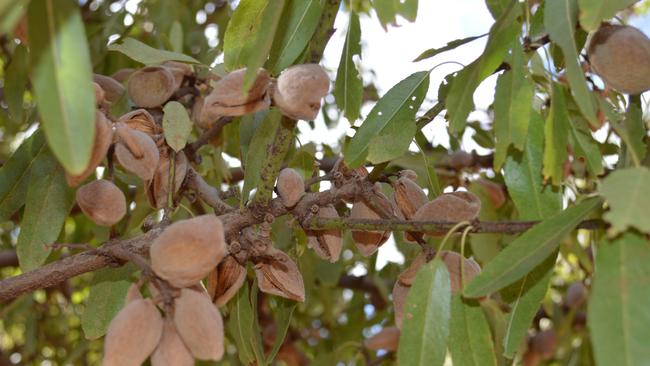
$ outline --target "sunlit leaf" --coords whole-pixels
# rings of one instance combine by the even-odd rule
[[[477,39],[480,39],[488,34],[483,34],[485,35],[467,37],[462,39],[459,39],[449,42],[444,46],[439,48],[435,48],[429,49],[423,52],[417,57],[412,62],[417,62],[423,60],[433,57],[444,52],[452,50],[458,47],[471,42]]]
[[[484,366],[497,365],[494,346],[489,325],[481,307],[477,301],[465,300],[459,295],[454,295],[451,301],[451,317],[449,341],[449,347],[454,366]]]
[[[594,176],[600,175],[604,172],[603,163],[603,158],[597,141],[595,141],[585,120],[579,117],[575,117],[570,120],[569,124],[572,144],[575,156],[585,161],[586,166],[589,172]]]
[[[151,65],[160,64],[166,61],[175,61],[187,63],[200,63],[195,59],[181,53],[164,50],[156,49],[133,38],[128,37],[118,44],[112,44],[108,46],[108,50],[121,52],[130,58],[146,65]]]
[[[184,106],[178,102],[174,101],[170,101],[164,106],[163,113],[163,127],[165,139],[168,145],[178,152],[184,148],[192,130],[193,124]]]
[[[335,100],[340,109],[344,111],[345,117],[352,123],[359,118],[362,101],[363,91],[363,83],[358,70],[353,60],[354,56],[361,56],[361,47],[360,43],[361,33],[359,18],[355,12],[351,12],[349,24],[345,42],[339,63],[334,91]]]
[[[600,188],[600,192],[606,199],[611,209],[606,213],[604,217],[611,225],[608,233],[615,235],[631,227],[633,227],[646,233],[650,233],[650,217],[647,210],[650,205],[650,170],[645,167],[640,167],[636,168],[630,168],[616,171],[608,175],[602,182]]]
[[[557,84],[553,84],[553,90],[551,98],[551,107],[544,127],[545,139],[543,166],[543,173],[546,179],[550,179],[554,185],[560,185],[564,177],[564,164],[568,156],[567,152],[569,125],[570,123],[568,114],[566,101],[563,88]]]

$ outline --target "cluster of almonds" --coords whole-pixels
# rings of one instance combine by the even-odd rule
[[[650,57],[650,39],[643,33],[636,28],[629,26],[603,23],[599,29],[592,37],[588,49],[588,56],[593,71],[601,77],[609,86],[623,93],[638,94],[650,89],[650,69],[647,64]]]

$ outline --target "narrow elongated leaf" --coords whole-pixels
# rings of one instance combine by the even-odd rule
[[[585,120],[579,117],[573,117],[569,123],[571,140],[575,156],[585,161],[588,171],[595,176],[601,175],[604,171],[601,152],[597,141],[595,141]]]
[[[170,31],[169,38],[172,50],[178,53],[182,53],[183,49],[184,38],[182,24],[178,21],[173,21]]]
[[[74,200],[73,192],[66,183],[64,171],[56,162],[53,156],[49,154],[42,154],[34,164],[27,193],[24,213],[20,232],[17,243],[17,253],[21,269],[26,272],[41,266],[47,258],[51,250],[46,245],[54,243],[59,235],[66,217]]]
[[[461,295],[454,295],[451,301],[451,317],[449,343],[449,347],[454,366],[486,366],[497,365],[494,346],[491,336],[490,328],[482,309],[478,302],[469,300],[463,300]]]
[[[502,14],[490,30],[489,37],[485,50],[479,58],[459,72],[453,80],[446,98],[446,102],[451,132],[458,133],[465,127],[466,119],[474,107],[473,96],[475,90],[483,80],[492,74],[503,61],[520,31],[520,25],[517,20],[522,9],[517,2],[512,2],[507,11]]]
[[[372,4],[376,12],[378,18],[384,30],[387,30],[387,26],[396,24],[396,17],[400,0],[373,0]]]
[[[236,297],[230,303],[230,316],[227,325],[233,339],[237,347],[237,353],[240,361],[245,365],[249,365],[254,362],[258,362],[258,364],[265,364],[263,354],[259,354],[261,345],[257,344],[257,340],[259,340],[260,334],[255,334],[256,325],[256,320],[253,307],[253,303],[251,297],[251,290],[246,282],[239,291]]]
[[[650,233],[650,217],[647,210],[650,205],[650,170],[645,167],[631,168],[616,171],[606,177],[602,182],[600,189],[600,193],[605,197],[611,209],[603,217],[612,225],[608,232],[613,235],[624,231],[632,227],[647,233]]]
[[[480,39],[488,34],[484,34],[479,36],[473,36],[461,39],[459,39],[449,42],[444,46],[439,48],[435,48],[429,49],[423,52],[417,57],[412,62],[417,62],[426,59],[431,58],[437,55],[447,51],[452,50],[458,47],[471,42],[477,39]]]
[[[530,272],[553,253],[558,248],[560,241],[573,230],[583,220],[602,205],[602,200],[598,198],[590,198],[538,224],[520,236],[506,247],[502,252],[485,266],[482,272],[469,283],[464,291],[465,296],[473,298],[485,296],[514,282]]]
[[[282,115],[277,109],[271,109],[255,131],[252,138],[245,158],[244,173],[244,184],[242,189],[241,204],[247,202],[251,190],[257,186],[260,179],[260,173],[268,153],[269,146],[273,143],[275,137],[273,131],[277,131]]]
[[[498,19],[508,8],[509,6],[512,2],[511,0],[486,0],[485,2],[488,8],[494,19]]]
[[[565,97],[563,88],[557,84],[554,84],[551,99],[551,108],[545,126],[545,137],[544,160],[543,175],[555,185],[560,185],[563,179],[564,169],[564,164],[568,156],[567,152],[569,125],[570,124]]]
[[[398,10],[399,14],[407,20],[411,22],[415,21],[417,17],[418,6],[419,0],[402,0],[399,4]]]
[[[4,90],[5,99],[9,112],[14,123],[22,123],[24,111],[23,104],[23,99],[28,80],[28,68],[29,64],[28,60],[29,56],[26,46],[18,45],[13,53],[11,62],[6,71]]]
[[[72,1],[32,0],[28,9],[31,75],[32,83],[43,128],[51,150],[67,171],[73,174],[79,174],[85,169],[89,161],[94,139],[95,119],[95,104],[91,65],[84,27],[77,5]]]
[[[176,52],[164,50],[156,49],[133,38],[127,37],[119,44],[112,44],[108,46],[108,50],[120,52],[132,59],[145,65],[160,64],[166,61],[175,61],[187,63],[200,63],[197,60],[189,56]]]
[[[279,0],[271,2],[264,0],[241,0],[229,21],[224,38],[224,62],[226,70],[230,71],[243,67],[247,67],[244,84],[246,90],[251,86],[258,69],[264,64],[268,57],[284,6],[286,0]]]
[[[646,134],[646,130],[641,105],[640,96],[630,96],[630,102],[623,123],[617,122],[614,117],[609,119],[612,127],[625,144],[625,162],[629,165],[639,166],[646,156],[646,147],[643,140]]]
[[[33,135],[22,143],[21,145],[0,169],[0,221],[6,220],[18,210],[25,202],[29,179],[31,173],[35,162],[44,154],[48,151],[42,131],[37,130]]]
[[[268,68],[273,74],[277,74],[284,69],[293,64],[304,50],[312,36],[319,22],[323,8],[323,1],[319,0],[301,1],[303,0],[289,0],[282,16],[284,21],[279,24],[276,39],[273,43],[268,64]]]
[[[534,85],[528,74],[525,56],[522,46],[516,41],[512,50],[511,69],[500,76],[496,87],[494,107],[494,127],[497,141],[494,159],[494,167],[499,171],[505,160],[509,146],[513,146],[518,150],[522,151],[526,140],[532,107]]]
[[[94,277],[90,286],[90,292],[87,299],[84,311],[81,317],[81,326],[87,339],[97,339],[105,334],[112,319],[124,305],[127,292],[131,283],[130,278],[135,269],[134,265],[128,265],[120,268],[109,268],[100,270],[94,273]]]
[[[585,76],[579,61],[579,54],[575,37],[575,32],[578,14],[577,0],[549,0],[545,3],[544,24],[549,35],[552,41],[556,43],[562,50],[566,66],[566,72],[571,88],[571,92],[575,99],[576,103],[583,114],[592,125],[597,126],[599,123],[596,114],[597,108],[597,104],[592,94],[588,89]]]
[[[650,336],[650,313],[647,308],[650,301],[650,288],[647,283],[650,276],[650,244],[645,237],[629,232],[612,242],[604,241],[598,247],[593,285],[588,307],[588,322],[594,354],[598,365],[608,365],[629,366],[646,365],[650,359],[650,349],[647,345],[647,340]]]
[[[163,125],[164,134],[167,144],[177,152],[183,149],[185,146],[192,130],[193,124],[184,106],[178,102],[174,101],[170,101],[164,106]]]
[[[283,299],[279,299],[280,305],[275,314],[276,329],[275,340],[272,348],[266,359],[267,364],[271,365],[283,343],[290,325],[293,312],[297,306],[297,302]]]
[[[503,299],[509,303],[512,309],[507,318],[507,323],[505,335],[503,339],[504,355],[509,358],[512,358],[524,342],[529,328],[540,307],[540,304],[544,298],[548,289],[554,270],[555,263],[557,259],[557,251],[548,257],[543,263],[539,265],[531,272],[526,275],[520,280],[510,285],[502,291]]]
[[[415,114],[423,101],[429,85],[429,72],[423,71],[413,74],[401,81],[387,92],[376,104],[366,119],[356,132],[351,141],[345,146],[344,155],[346,161],[351,167],[356,167],[362,164],[368,156],[369,148],[377,136],[390,136],[389,132],[393,132],[398,128],[408,128],[408,124],[415,126]],[[403,135],[401,140],[393,142],[397,148],[380,158],[370,160],[376,163],[384,159],[398,157],[409,147]],[[408,140],[412,140],[413,134]],[[414,135],[415,129],[412,129]]]
[[[451,291],[449,274],[445,265],[439,259],[428,263],[418,272],[415,281],[408,294],[404,312],[404,319],[400,337],[397,357],[400,365],[436,366],[444,363],[450,329],[451,307]]]
[[[580,9],[580,24],[586,31],[595,31],[600,25],[601,21],[606,20],[615,16],[617,12],[624,9],[638,1],[639,0],[578,0]]]
[[[363,91],[363,83],[358,70],[353,60],[355,55],[361,56],[361,48],[360,44],[361,32],[359,18],[355,12],[351,12],[349,24],[345,42],[338,69],[335,83],[334,94],[335,100],[340,109],[344,111],[345,117],[352,123],[359,118],[362,101]]]
[[[515,204],[521,220],[536,220],[549,218],[562,208],[562,199],[560,190],[549,185],[544,187],[542,180],[542,161],[544,137],[544,122],[538,112],[532,112],[527,140],[523,154],[515,154],[508,157],[504,166],[504,172],[503,176],[510,196]]]

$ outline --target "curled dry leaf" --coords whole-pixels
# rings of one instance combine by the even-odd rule
[[[162,105],[172,96],[175,91],[175,80],[173,75],[167,68],[160,66],[148,66],[134,72],[129,78],[127,86],[127,91],[130,97],[137,106],[148,108],[154,108]]]
[[[226,246],[222,222],[216,216],[208,214],[185,220],[177,221],[165,229],[161,235],[156,238],[150,248],[150,253],[152,268],[157,275],[166,280],[176,287],[187,287],[195,284],[209,273],[221,260],[226,254]]]
[[[119,138],[115,148],[115,155],[119,163],[128,171],[146,181],[152,179],[160,158],[158,147],[151,137],[143,132],[129,128],[122,124],[118,124],[116,131]]]
[[[246,278],[246,268],[242,266],[231,256],[228,256],[220,262],[216,269],[212,270],[208,276],[207,286],[210,297],[215,305],[222,307],[236,294],[243,284]]]
[[[146,191],[149,202],[153,208],[159,209],[165,207],[167,203],[169,193],[170,167],[170,158],[167,153],[161,156],[158,166],[152,180],[146,183]],[[184,152],[181,151],[180,153],[176,154],[174,169],[174,193],[178,192],[186,175],[188,167],[188,162]]]
[[[305,298],[305,290],[302,276],[296,264],[288,255],[281,251],[270,247],[268,258],[255,264],[255,272],[257,277],[259,289],[263,292],[297,301],[304,302]]]
[[[276,106],[278,106],[284,115],[297,120],[312,120],[316,118],[320,109],[321,103],[321,99],[327,95],[330,85],[328,76],[321,66],[314,64],[303,64],[290,67],[283,71],[278,78],[273,93],[273,100]]]
[[[69,186],[76,187],[94,172],[96,168],[101,162],[106,155],[113,139],[112,123],[107,119],[103,113],[96,111],[95,122],[95,132],[92,152],[88,165],[84,171],[78,175],[71,175],[66,172],[66,179]]]
[[[194,357],[203,360],[213,360],[217,361],[222,358],[224,350],[224,338],[223,323],[221,315],[216,307],[212,303],[207,295],[203,292],[196,291],[191,289],[183,288],[179,297],[175,300],[174,321],[178,333],[186,346]]]
[[[99,226],[111,226],[119,222],[126,213],[126,200],[123,193],[113,182],[103,180],[97,180],[80,187],[76,193],[76,200],[83,213]]]
[[[383,328],[380,332],[369,338],[364,341],[364,346],[369,349],[374,350],[379,350],[396,351],[399,343],[400,332],[401,333],[400,329],[394,326]]]
[[[154,117],[145,109],[138,109],[127,113],[123,115],[119,118],[117,122],[125,125],[130,129],[139,131],[143,132],[152,137],[163,133],[162,127],[156,123]]]
[[[390,236],[390,231],[361,231],[355,230],[351,233],[356,246],[361,255],[366,257],[374,254],[381,245],[383,245]],[[349,217],[353,219],[380,219],[380,216],[370,208],[369,208],[365,202],[361,200],[357,200],[353,205]]]
[[[285,207],[289,208],[294,207],[305,194],[305,184],[303,178],[296,170],[289,168],[285,168],[279,174],[277,182],[277,191]]]
[[[588,56],[592,68],[609,86],[623,93],[638,94],[650,89],[650,70],[647,66],[648,59],[650,59],[650,39],[643,33],[635,27],[624,25],[602,24],[600,28],[592,37],[588,49]]]
[[[244,79],[247,69],[243,68],[230,73],[216,83],[211,93],[205,98],[200,117],[200,125],[208,127],[213,121],[223,116],[240,116],[252,113],[268,108],[270,105],[270,100],[267,93],[270,77],[267,71],[259,68],[256,78],[248,92],[244,92]]]
[[[104,354],[102,365],[107,366],[140,366],[155,349],[161,338],[163,327],[163,319],[151,299],[138,299],[127,304],[111,321],[104,341]]]
[[[164,325],[161,339],[151,357],[151,362],[152,366],[193,366],[195,363],[192,355],[179,335],[173,321],[166,319]]]
[[[454,222],[471,221],[477,219],[480,212],[481,206],[480,199],[471,192],[457,191],[458,192],[447,193],[440,195],[433,200],[420,207],[412,218],[413,221],[441,221]],[[435,232],[428,232],[429,235],[442,235],[445,233]]]
[[[343,245],[341,230],[334,229],[318,231],[308,230],[306,232],[308,236],[308,246],[313,249],[320,258],[327,260],[333,263],[339,260]],[[333,205],[321,206],[316,217],[325,218],[339,218],[339,214]]]
[[[104,99],[109,102],[113,103],[117,101],[122,97],[125,92],[125,87],[118,81],[111,77],[103,75],[97,74],[93,74],[93,81],[101,87],[104,92]]]

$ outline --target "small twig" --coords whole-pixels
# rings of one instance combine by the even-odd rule
[[[65,248],[77,250],[91,250],[95,249],[94,247],[86,243],[53,243],[49,244],[46,244],[45,247],[54,250],[60,250]]]
[[[233,118],[231,117],[223,117],[219,119],[205,132],[195,141],[187,145],[184,149],[186,156],[192,161],[198,163],[200,162],[199,156],[196,153],[201,147],[207,144],[210,140],[219,135],[224,126],[232,122]]]
[[[197,193],[197,194],[205,203],[214,208],[216,214],[218,215],[235,210],[233,207],[222,201],[220,197],[221,193],[219,190],[209,185],[193,168],[189,168],[185,180],[187,188]]]

